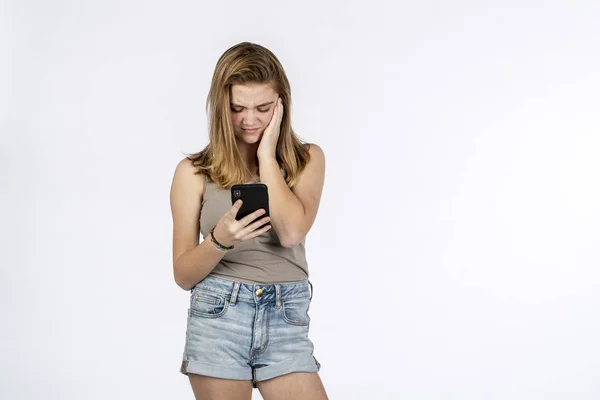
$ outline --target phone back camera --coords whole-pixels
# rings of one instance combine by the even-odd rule
[[[241,191],[239,190],[234,190],[234,197],[236,198],[240,198],[241,196]]]

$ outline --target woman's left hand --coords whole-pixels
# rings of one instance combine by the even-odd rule
[[[280,130],[283,114],[283,105],[281,99],[279,96],[270,122],[263,133],[257,152],[257,157],[260,159],[276,158],[276,151],[278,139],[280,134]]]

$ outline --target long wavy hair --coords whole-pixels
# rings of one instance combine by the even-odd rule
[[[243,183],[246,175],[244,165],[237,144],[231,120],[230,100],[232,84],[269,83],[280,97],[284,108],[279,137],[276,148],[276,160],[285,173],[285,179],[289,188],[293,187],[301,173],[310,159],[308,148],[301,141],[291,127],[291,92],[289,82],[281,63],[271,51],[260,45],[248,42],[242,42],[228,49],[219,59],[216,65],[206,103],[206,111],[209,117],[209,143],[202,151],[188,156],[199,173],[203,173],[221,188],[228,188],[237,183]]]

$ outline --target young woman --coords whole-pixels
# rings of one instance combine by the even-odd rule
[[[284,69],[273,53],[260,45],[244,42],[230,48],[218,59],[207,101],[209,117],[209,144],[199,153],[184,158],[176,167],[170,194],[173,223],[173,257],[175,282],[185,290],[191,290],[185,345],[180,372],[188,376],[196,399],[251,399],[252,387],[257,387],[265,400],[328,399],[318,373],[320,365],[313,355],[313,345],[308,336],[310,318],[308,314],[312,293],[305,253],[305,238],[316,217],[324,183],[325,161],[322,149],[315,144],[301,143],[292,128],[290,116],[291,90]],[[268,186],[270,217],[262,216],[265,210],[258,210],[242,219],[235,220],[242,201],[231,203],[230,189],[232,184],[262,183]]]

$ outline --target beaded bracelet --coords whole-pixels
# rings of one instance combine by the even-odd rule
[[[234,247],[233,245],[229,247],[225,246],[218,242],[214,236],[214,231],[216,227],[216,226],[211,229],[210,234],[211,240],[213,243],[217,248],[225,253],[229,250],[233,249]]]

